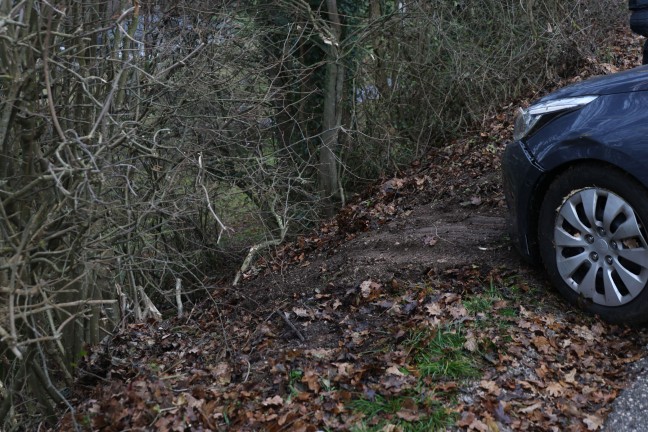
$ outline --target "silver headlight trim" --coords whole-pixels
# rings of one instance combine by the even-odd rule
[[[545,115],[562,111],[579,108],[588,104],[599,97],[592,95],[588,96],[573,97],[560,99],[537,103],[525,109],[519,108],[516,114],[514,132],[514,139],[519,140],[525,137],[533,128],[538,121]]]

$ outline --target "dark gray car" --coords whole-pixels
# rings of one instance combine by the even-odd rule
[[[556,287],[570,302],[609,321],[634,324],[648,321],[648,135],[648,66],[641,66],[632,70],[589,80],[560,90],[541,99],[516,115],[515,141],[508,145],[503,158],[503,175],[505,192],[510,211],[510,223],[512,240],[522,255],[530,261],[543,264]]]

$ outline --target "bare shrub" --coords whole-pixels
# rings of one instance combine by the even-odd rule
[[[382,25],[371,32],[371,55],[365,56],[352,80],[355,99],[351,100],[354,124],[349,129],[358,132],[344,162],[354,170],[347,181],[353,183],[355,178],[373,178],[384,170],[408,162],[424,153],[431,146],[442,145],[455,135],[479,123],[485,114],[533,89],[537,89],[556,78],[575,74],[587,59],[595,56],[600,46],[627,17],[626,2],[545,0],[539,1],[466,1],[455,2],[411,0],[383,9],[377,16],[383,17]]]

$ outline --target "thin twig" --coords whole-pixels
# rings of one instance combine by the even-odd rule
[[[207,205],[210,212],[219,225],[220,230],[216,244],[219,244],[223,233],[229,231],[234,231],[232,228],[225,226],[219,217],[214,210],[211,203],[208,191],[203,182],[203,177],[204,173],[203,170],[202,151],[198,158],[199,171],[197,179],[197,183],[203,190],[205,194],[206,200]]]
[[[243,380],[243,384],[244,383],[248,380],[250,373],[251,369],[251,365],[249,361],[248,360],[244,360],[247,362],[247,366],[248,366],[246,374]]]
[[[302,334],[296,327],[288,318],[284,312],[280,311],[279,310],[279,314],[290,328],[294,331],[300,340],[300,341],[304,342],[305,338]]]

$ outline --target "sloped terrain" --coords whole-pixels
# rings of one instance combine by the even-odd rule
[[[601,430],[612,403],[632,376],[628,365],[643,357],[647,338],[643,331],[610,325],[571,309],[547,284],[541,272],[524,265],[510,246],[506,233],[506,210],[499,179],[499,158],[512,129],[512,104],[484,123],[484,129],[435,151],[413,164],[409,172],[384,180],[348,204],[337,217],[310,236],[303,236],[255,265],[239,287],[216,285],[181,318],[131,325],[88,355],[80,366],[77,387],[72,390],[73,414],[67,410],[57,429],[120,430],[288,430],[303,431],[332,430],[381,431],[459,429],[487,431],[508,430]],[[638,40],[626,33],[619,33],[616,62],[589,65],[587,74],[608,72],[637,62]]]

